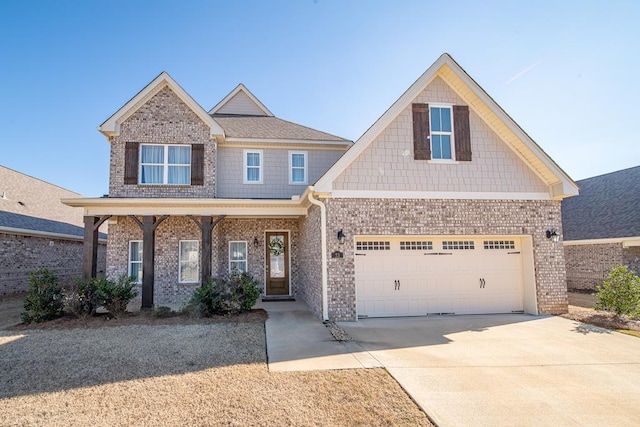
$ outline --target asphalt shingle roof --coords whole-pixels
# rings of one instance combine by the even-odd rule
[[[271,116],[237,116],[213,115],[214,120],[222,127],[227,137],[244,138],[277,139],[324,141],[340,143],[350,143],[351,141],[334,135],[310,128]]]
[[[580,195],[565,199],[562,203],[562,216],[564,240],[578,240],[632,237],[640,236],[640,166],[577,181],[580,188]]]
[[[79,198],[81,195],[41,180],[5,167],[0,165],[0,227],[7,227],[76,236],[83,236],[83,209],[66,206],[60,202],[60,198]],[[101,233],[101,238],[106,238],[105,234]]]

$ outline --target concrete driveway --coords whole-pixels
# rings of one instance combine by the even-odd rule
[[[415,318],[367,319],[352,323],[344,322],[339,324],[363,350],[382,364],[433,420],[441,426],[500,425],[624,426],[640,424],[640,339],[557,317],[537,317],[525,315],[470,316]]]

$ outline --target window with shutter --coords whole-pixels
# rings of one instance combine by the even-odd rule
[[[470,136],[469,113],[469,106],[464,106],[416,103],[412,105],[413,121],[414,153],[414,160],[442,160],[471,161],[472,157]]]

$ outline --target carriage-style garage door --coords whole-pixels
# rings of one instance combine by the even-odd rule
[[[522,243],[519,237],[452,237],[427,237],[401,236],[403,237],[377,238],[360,237],[356,239],[355,270],[357,297],[357,312],[359,317],[416,316],[430,314],[478,314],[522,312],[524,293]]]

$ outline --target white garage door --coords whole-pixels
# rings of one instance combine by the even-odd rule
[[[357,299],[357,312],[359,317],[415,316],[431,314],[478,314],[523,312],[523,276],[521,242],[518,237],[415,237],[404,236],[389,238],[370,238],[360,237],[356,239],[355,268]]]

